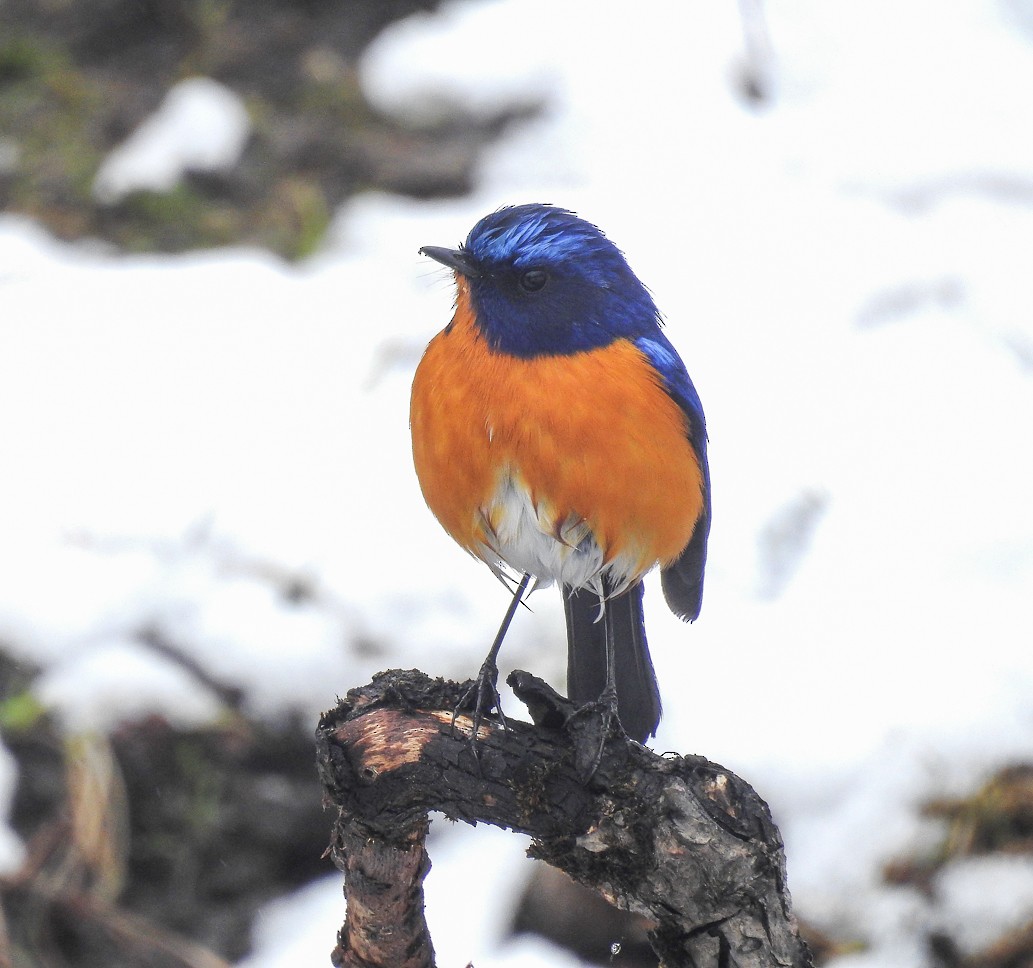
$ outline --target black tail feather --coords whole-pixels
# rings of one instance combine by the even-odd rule
[[[616,660],[615,673],[618,701],[618,714],[625,732],[635,741],[644,742],[655,733],[661,714],[659,691],[648,649],[643,620],[643,585],[638,584],[606,602],[606,620],[612,622],[616,638]],[[593,702],[600,698],[606,683],[606,654],[604,621],[599,620],[599,596],[590,590],[575,590],[565,585],[562,590],[566,617],[568,644],[568,696],[575,703]]]
[[[696,524],[692,538],[677,560],[661,571],[662,590],[671,611],[684,621],[695,621],[699,616],[702,599],[707,545],[710,528],[710,513],[709,496],[707,496],[704,510]]]

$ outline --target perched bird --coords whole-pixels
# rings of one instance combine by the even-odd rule
[[[507,568],[522,576],[502,626],[478,678],[475,724],[497,703],[497,653],[512,616],[527,589],[555,582],[561,586],[568,629],[568,697],[577,704],[599,702],[640,743],[655,734],[662,709],[643,624],[643,576],[659,564],[666,603],[679,617],[690,622],[699,615],[711,509],[703,407],[681,359],[664,334],[653,298],[629,267],[622,253],[598,228],[569,211],[542,203],[498,209],[478,222],[458,249],[425,246],[419,252],[454,270],[457,290],[454,317],[429,345],[414,376],[410,416],[415,467],[427,503],[447,532],[464,548],[503,577]]]

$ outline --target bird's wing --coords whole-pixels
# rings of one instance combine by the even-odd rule
[[[703,490],[703,506],[691,540],[677,560],[662,570],[661,578],[664,595],[671,610],[685,621],[694,621],[700,612],[707,547],[711,518],[710,478],[707,457],[707,435],[702,404],[682,360],[662,331],[637,338],[635,344],[661,377],[664,389],[680,407],[686,418],[688,438],[700,464]]]

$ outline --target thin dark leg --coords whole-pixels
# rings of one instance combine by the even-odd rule
[[[530,573],[525,573],[515,591],[484,664],[494,667],[502,644],[521,601],[530,583],[531,577]]]
[[[617,702],[616,671],[616,629],[611,610],[606,607],[605,598],[602,603],[605,643],[606,679],[604,689],[599,698],[600,703],[608,707],[616,718]]]
[[[497,689],[498,671],[497,660],[503,641],[518,608],[530,584],[531,574],[524,574],[516,589],[488,654],[483,662],[473,686],[466,692],[453,712],[453,731],[455,724],[455,718],[461,709],[469,709],[472,700],[473,718],[473,729],[471,741],[476,742],[480,725],[485,715],[496,709],[505,727],[505,720]]]
[[[585,784],[594,776],[601,761],[605,743],[615,723],[619,723],[616,681],[617,624],[613,619],[606,600],[611,590],[609,583],[604,577],[601,604],[603,611],[605,654],[605,685],[597,700],[583,706],[574,715],[582,718],[583,725],[579,728],[575,741],[576,746],[575,759],[578,772]]]

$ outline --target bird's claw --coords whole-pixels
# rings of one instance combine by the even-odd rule
[[[565,724],[571,732],[574,743],[575,769],[580,780],[585,784],[589,783],[599,768],[607,739],[616,731],[623,735],[623,729],[618,718],[616,694],[609,695],[605,692],[597,701],[584,704],[572,713]]]
[[[498,668],[494,662],[484,661],[475,680],[463,695],[453,710],[452,721],[452,735],[455,736],[456,717],[462,712],[472,712],[472,731],[470,737],[470,743],[475,755],[477,755],[476,743],[481,723],[492,711],[496,711],[503,728],[509,728],[501,706],[501,699],[497,688]]]

